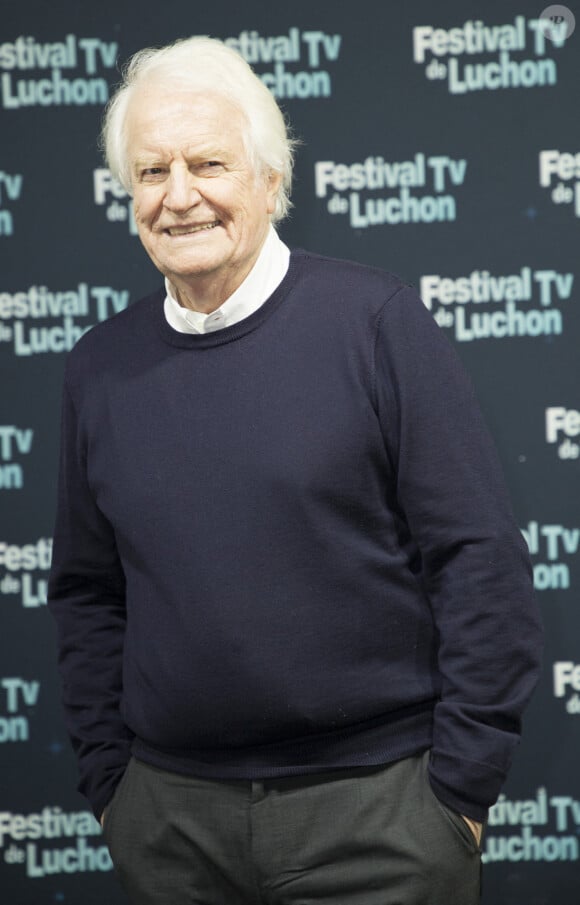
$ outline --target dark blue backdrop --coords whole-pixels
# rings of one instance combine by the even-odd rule
[[[298,1],[284,8],[253,1],[200,8],[180,0],[126,5],[4,1],[0,42],[0,353],[2,386],[0,420],[0,882],[3,902],[18,904],[123,902],[98,827],[75,790],[76,770],[60,714],[53,628],[44,605],[54,507],[60,385],[65,354],[83,332],[160,284],[134,234],[128,199],[105,171],[96,141],[103,106],[118,78],[118,66],[137,49],[197,33],[232,39],[278,96],[303,143],[297,162],[293,217],[281,228],[285,242],[382,266],[415,283],[440,326],[447,331],[472,374],[504,464],[520,524],[530,547],[548,637],[544,673],[530,710],[513,772],[492,815],[485,845],[484,905],[577,905],[580,886],[580,786],[577,767],[580,733],[579,491],[580,435],[578,249],[580,206],[580,140],[577,101],[580,78],[580,30],[548,29],[538,21],[545,8],[527,0],[378,3],[361,0],[354,6]]]

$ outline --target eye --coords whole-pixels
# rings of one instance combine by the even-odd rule
[[[164,174],[164,169],[160,166],[152,166],[141,169],[139,175],[141,182],[147,182],[154,181]]]
[[[222,161],[212,159],[210,160],[204,161],[201,165],[200,169],[207,173],[211,172],[214,176],[223,166]]]

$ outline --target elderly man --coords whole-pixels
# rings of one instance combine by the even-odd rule
[[[276,102],[240,56],[217,41],[197,38],[135,56],[106,116],[105,135],[110,167],[132,193],[140,240],[165,279],[165,287],[85,335],[68,358],[64,392],[61,476],[49,604],[58,624],[65,713],[80,767],[80,788],[101,820],[118,874],[132,901],[141,905],[243,905],[321,902],[337,905],[474,905],[479,899],[481,825],[501,786],[519,735],[521,713],[536,681],[540,641],[525,545],[512,517],[495,455],[466,378],[451,348],[412,288],[384,271],[287,249],[272,226],[287,210],[293,148]]]

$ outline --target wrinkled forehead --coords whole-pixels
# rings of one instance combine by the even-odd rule
[[[125,122],[125,140],[128,159],[134,158],[147,148],[163,150],[192,149],[199,145],[199,150],[227,151],[236,158],[243,157],[254,173],[259,169],[253,150],[249,124],[243,112],[233,99],[220,93],[212,86],[204,88],[190,86],[177,79],[157,83],[151,79],[135,88],[128,107]]]
[[[159,81],[150,78],[134,86],[127,108],[126,119],[126,129],[139,129],[153,125],[173,114],[185,116],[191,125],[198,121],[206,128],[212,127],[229,132],[234,131],[244,133],[248,131],[249,124],[243,110],[235,100],[209,83],[191,85],[177,78],[169,78]]]

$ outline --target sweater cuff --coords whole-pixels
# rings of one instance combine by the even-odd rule
[[[121,751],[116,751],[114,762],[105,763],[94,757],[80,762],[80,779],[77,787],[79,792],[87,799],[95,817],[99,822],[105,808],[113,797],[118,784],[124,773],[131,756],[131,746],[128,742]]]
[[[489,808],[495,803],[506,777],[505,771],[501,770],[493,765],[463,759],[432,750],[429,763],[429,778],[434,794],[446,805],[456,812],[479,822],[485,822]]]

